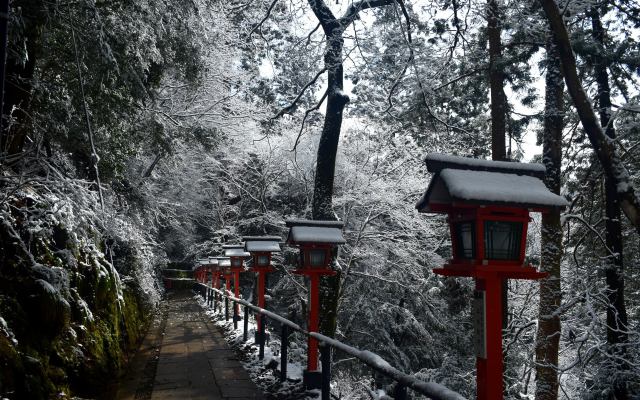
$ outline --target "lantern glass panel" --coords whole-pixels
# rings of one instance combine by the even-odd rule
[[[309,253],[309,262],[311,266],[316,267],[323,266],[326,264],[325,261],[326,254],[325,250],[311,250]]]
[[[258,255],[257,258],[257,264],[261,266],[265,266],[269,264],[269,257],[266,255]]]
[[[454,225],[456,238],[456,257],[463,259],[475,259],[475,222],[467,221],[465,222],[459,222]]]
[[[522,232],[523,227],[522,222],[492,221],[485,221],[484,230],[484,235],[485,255],[487,259],[500,260],[518,260],[520,256]]]
[[[242,260],[238,258],[232,258],[231,261],[231,265],[235,267],[238,267],[242,265]]]

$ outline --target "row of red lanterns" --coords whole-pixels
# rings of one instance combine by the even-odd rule
[[[319,332],[319,288],[321,276],[336,274],[331,268],[332,254],[335,247],[346,242],[342,234],[343,221],[289,220],[285,224],[290,228],[286,243],[299,248],[298,266],[293,273],[308,277],[310,286],[309,291],[308,331]],[[257,306],[264,309],[266,273],[274,271],[271,261],[273,253],[281,251],[280,244],[281,238],[277,236],[244,236],[242,244],[222,245],[224,256],[212,257],[198,260],[194,270],[195,279],[201,283],[208,283],[208,277],[212,287],[219,288],[221,278],[226,281],[225,289],[230,293],[233,280],[234,296],[240,298],[240,273],[245,271],[244,261],[250,256],[252,261],[250,271],[257,273]],[[305,388],[319,388],[321,376],[318,370],[318,343],[316,339],[308,337],[307,367],[303,376]],[[257,332],[263,332],[260,325]],[[258,319],[258,324],[263,323]]]

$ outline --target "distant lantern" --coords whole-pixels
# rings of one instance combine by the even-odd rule
[[[232,271],[240,270],[244,271],[244,267],[243,263],[244,259],[251,255],[244,250],[244,244],[235,244],[233,245],[224,245],[222,246],[225,256],[230,258],[231,265]]]
[[[531,212],[547,212],[553,209],[562,209],[568,205],[566,199],[549,191],[543,182],[545,171],[544,165],[482,160],[437,154],[430,154],[425,158],[428,172],[435,173],[425,193],[416,206],[419,212],[447,214],[452,244],[452,259],[441,268],[434,269],[435,273],[446,276],[476,277],[473,312],[477,361],[477,399],[502,399],[502,280],[511,278],[518,279],[539,279],[547,276],[526,263],[525,254],[527,230]]]
[[[346,243],[342,234],[343,222],[337,221],[293,220],[287,220],[286,225],[290,228],[287,243],[296,246],[300,249],[298,269],[294,273],[308,276],[310,281],[309,302],[309,312],[308,331],[313,332],[318,332],[319,324],[319,285],[321,276],[336,274],[331,268],[332,250],[338,245]],[[304,384],[307,389],[315,389],[320,387],[321,381],[321,376],[318,370],[318,343],[316,339],[308,337],[308,354],[307,367],[303,375]]]
[[[206,267],[208,264],[208,258],[206,259],[199,259],[197,260],[195,269],[196,271],[195,276],[196,274],[196,280],[201,283],[205,283],[204,282],[206,278]]]
[[[230,292],[231,289],[231,280],[233,276],[231,269],[231,263],[229,257],[216,257],[218,264],[218,269],[220,273],[225,280],[225,289]]]
[[[243,238],[245,251],[251,254],[252,260],[252,271],[256,272],[258,280],[257,293],[258,307],[265,308],[265,300],[266,274],[274,270],[271,264],[272,253],[281,251],[280,244],[281,238],[278,236],[247,236]],[[255,336],[256,343],[261,343],[264,338],[262,334],[262,319],[258,319],[258,329]]]
[[[212,287],[216,287],[213,283],[217,281],[216,275],[218,274],[218,262],[217,258],[213,257],[209,257],[208,262],[208,271],[211,275],[211,279],[210,283]]]
[[[225,256],[230,257],[231,269],[234,279],[234,294],[236,298],[240,298],[240,273],[244,271],[244,264],[243,266],[244,259],[250,256],[250,254],[244,251],[244,244],[234,244],[232,245],[224,245],[222,246]],[[235,318],[240,318],[239,311],[239,306],[236,302],[235,307]]]
[[[271,259],[272,253],[281,251],[280,243],[281,239],[279,236],[247,236],[242,238],[245,244],[244,250],[252,256],[252,270],[257,272],[258,271],[265,268],[272,272]]]

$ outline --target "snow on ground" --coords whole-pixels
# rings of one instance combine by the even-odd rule
[[[274,336],[274,332],[267,330],[268,338],[264,351],[264,359],[260,360],[258,356],[259,348],[254,342],[254,334],[258,330],[254,319],[250,318],[248,326],[248,340],[244,342],[244,320],[238,321],[238,329],[234,330],[231,312],[229,321],[225,321],[224,313],[209,307],[201,295],[195,295],[196,299],[212,322],[223,329],[227,342],[231,347],[242,355],[241,362],[253,381],[263,390],[267,398],[287,400],[318,400],[320,395],[320,391],[304,391],[302,384],[302,374],[304,367],[302,363],[302,357],[305,353],[299,349],[295,342],[290,340],[289,351],[288,355],[290,360],[287,364],[287,380],[280,383],[280,355],[281,343],[279,338]]]

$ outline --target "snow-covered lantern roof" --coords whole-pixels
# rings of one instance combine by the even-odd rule
[[[239,244],[231,244],[222,246],[225,256],[230,258],[231,268],[234,270],[238,269],[241,270],[243,269],[243,259],[250,256],[251,253],[245,252],[243,243]]]
[[[208,260],[208,265],[207,265],[209,272],[213,272],[218,269],[218,259],[215,257],[209,257]]]
[[[280,243],[282,239],[278,236],[243,236],[244,246],[244,250],[251,254],[253,261],[253,265],[252,267],[254,271],[258,271],[260,269],[272,270],[271,266],[271,255],[275,252],[281,252]]]
[[[208,259],[198,259],[195,261],[195,265],[192,268],[192,270],[198,270],[202,268],[206,265],[208,264]]]
[[[299,273],[307,273],[304,271],[325,271],[325,274],[331,274],[330,266],[331,260],[331,251],[335,246],[346,243],[342,233],[342,229],[345,224],[341,221],[294,220],[286,220],[286,226],[290,228],[287,239],[287,243],[296,246],[300,248]]]
[[[471,270],[477,266],[513,272],[520,276],[525,262],[526,235],[530,212],[546,212],[552,209],[561,209],[569,205],[566,199],[551,192],[543,182],[545,167],[541,164],[492,161],[438,154],[429,154],[425,160],[428,171],[435,174],[426,191],[416,206],[419,212],[448,214],[452,245],[452,259],[445,269],[436,271],[448,275],[470,276]]]
[[[229,269],[231,266],[231,262],[229,257],[219,256],[220,257],[216,257],[218,264],[219,269],[223,270],[225,269]]]

